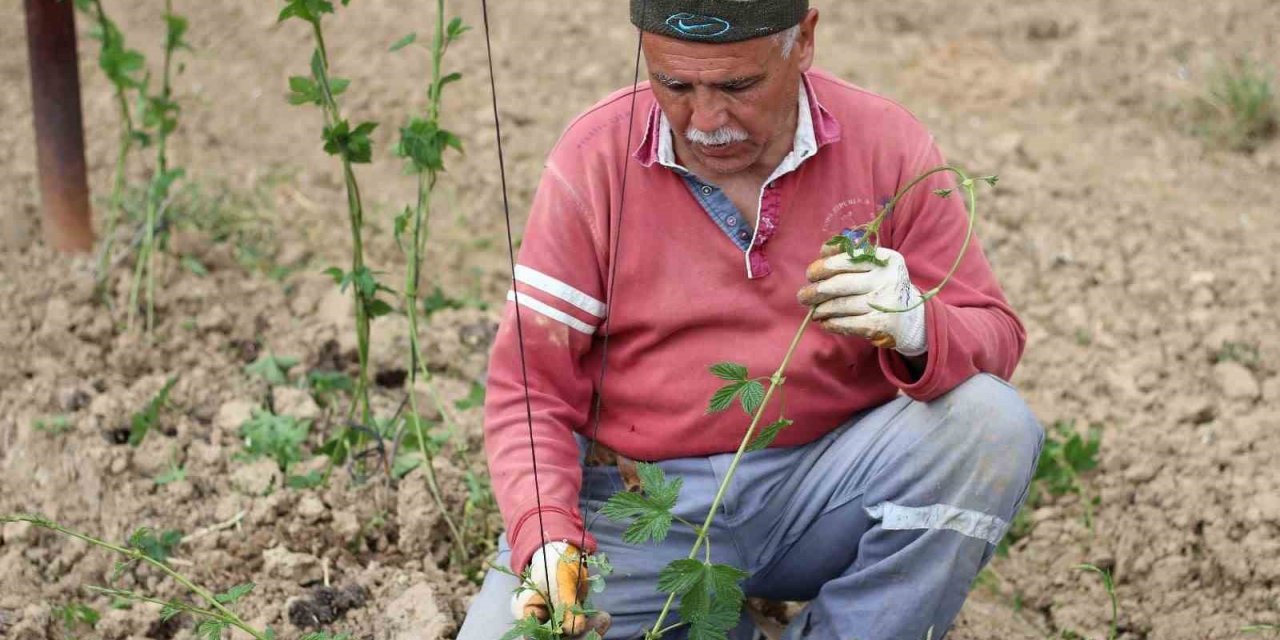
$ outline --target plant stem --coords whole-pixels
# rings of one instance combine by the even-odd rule
[[[104,287],[110,266],[113,243],[120,214],[123,207],[123,192],[125,184],[125,172],[128,156],[132,149],[134,127],[125,91],[126,87],[115,78],[110,78],[113,83],[113,91],[122,126],[118,151],[113,171],[112,186],[107,211],[106,225],[96,277],[96,286],[104,300],[110,300]],[[93,6],[99,29],[102,33],[104,49],[110,46],[106,40],[112,36],[106,16],[100,0],[93,0]]]
[[[193,582],[164,563],[154,559],[138,550],[119,546],[91,536],[69,529],[53,521],[33,516],[18,515],[0,517],[0,523],[25,522],[108,550],[124,556],[134,561],[140,561],[151,565],[170,577],[176,582],[203,600],[218,613],[220,618],[254,637],[258,640],[267,640],[268,636],[263,632],[253,628],[246,623],[236,614],[217,601],[213,594]]]
[[[785,381],[783,376],[796,350],[801,339],[811,322],[815,309],[811,307],[800,324],[779,366],[770,378],[770,384],[745,433],[717,490],[702,526],[697,528],[698,535],[687,558],[694,560],[701,545],[705,543],[709,544],[708,535],[715,516],[725,495],[739,463],[753,437],[773,394]],[[662,625],[676,597],[675,593],[670,593],[659,615],[650,632],[653,637],[659,637],[667,630]]]

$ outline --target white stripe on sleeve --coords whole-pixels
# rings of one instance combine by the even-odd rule
[[[603,318],[607,308],[604,303],[584,292],[562,281],[524,265],[517,265],[515,269],[515,276],[516,280],[566,302],[596,317]]]
[[[549,318],[562,323],[576,330],[588,335],[594,334],[596,328],[581,321],[574,317],[540,301],[527,294],[519,296],[518,303]],[[515,291],[508,290],[507,300],[516,301]]]

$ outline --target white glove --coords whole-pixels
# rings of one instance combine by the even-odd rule
[[[588,574],[586,566],[580,560],[580,553],[576,547],[565,542],[551,542],[534,552],[529,567],[530,580],[542,593],[526,589],[517,591],[513,596],[511,604],[512,615],[518,620],[533,614],[540,622],[549,619],[551,610],[543,596],[543,592],[553,599],[556,607],[566,610],[562,628],[566,637],[576,637],[593,629],[602,635],[607,630],[611,620],[607,613],[599,612],[590,618],[568,611],[571,606],[584,604],[588,591]]]
[[[903,255],[886,247],[877,249],[876,257],[887,263],[882,267],[870,262],[853,262],[838,246],[824,245],[820,259],[808,266],[806,274],[811,284],[799,291],[798,298],[802,304],[815,306],[814,318],[827,330],[840,335],[856,335],[867,339],[879,348],[892,348],[905,356],[918,356],[927,352],[927,343],[924,305],[918,305],[922,293],[912,284]],[[908,308],[912,310],[904,312],[891,311]],[[890,310],[878,311],[872,306]]]

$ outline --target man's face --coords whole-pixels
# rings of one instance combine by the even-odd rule
[[[813,29],[817,21],[817,10],[809,11],[788,57],[783,57],[783,48],[778,38],[767,36],[729,44],[699,43],[645,33],[643,44],[646,62],[655,95],[672,128],[677,150],[685,160],[704,170],[721,175],[736,173],[754,168],[769,151],[789,148],[794,131],[800,76],[811,65],[813,53]]]

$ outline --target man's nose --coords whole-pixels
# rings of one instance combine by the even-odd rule
[[[712,132],[728,124],[729,120],[725,104],[719,92],[700,88],[695,93],[693,100],[693,107],[690,125],[703,132]]]

